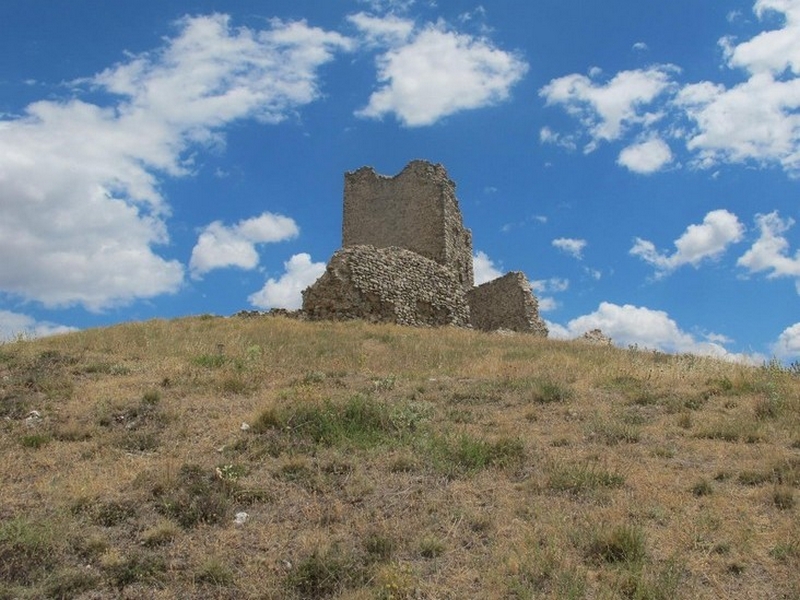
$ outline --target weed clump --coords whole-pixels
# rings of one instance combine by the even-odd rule
[[[173,519],[186,529],[202,524],[215,524],[224,519],[228,511],[231,497],[236,491],[234,483],[196,465],[187,464],[182,466],[174,485],[169,490],[157,485],[153,492],[157,510],[163,515]]]

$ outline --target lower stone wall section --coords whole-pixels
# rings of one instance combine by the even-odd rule
[[[339,250],[332,257],[323,275],[310,287],[303,291],[303,311],[307,318],[314,320],[343,320],[360,319],[373,322],[386,322],[415,326],[437,326],[446,325],[469,326],[470,315],[466,297],[462,286],[451,270],[414,252],[398,247],[378,248],[366,245],[354,245]]]
[[[548,329],[538,313],[538,303],[531,291],[530,283],[522,272],[510,272],[503,276],[474,288],[467,292],[467,298],[472,326],[477,329],[487,331],[502,329],[528,333],[544,337],[548,336]]]

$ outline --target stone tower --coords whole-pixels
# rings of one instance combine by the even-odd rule
[[[373,168],[365,167],[345,174],[343,221],[343,247],[369,245],[377,248],[400,247],[430,259],[449,269],[465,291],[473,288],[472,247],[472,233],[464,227],[455,192],[455,183],[451,181],[442,165],[417,160],[411,162],[397,175],[390,177],[377,174]]]

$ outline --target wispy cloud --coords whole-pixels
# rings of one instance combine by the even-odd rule
[[[583,257],[583,251],[588,244],[586,240],[582,239],[568,238],[558,238],[551,241],[554,247],[580,261]]]

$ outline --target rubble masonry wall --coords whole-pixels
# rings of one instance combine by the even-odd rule
[[[381,248],[364,245],[355,245],[339,249],[331,259],[324,273],[315,284],[303,291],[303,311],[307,318],[314,320],[339,320],[362,319],[374,322],[385,322],[416,326],[439,326],[446,325],[469,326],[469,310],[463,288],[450,269],[407,249],[395,247]]]
[[[474,288],[467,293],[467,301],[469,305],[471,323],[474,328],[487,331],[505,329],[547,337],[548,329],[538,313],[538,303],[531,291],[530,283],[522,272],[510,272],[503,276]]]

